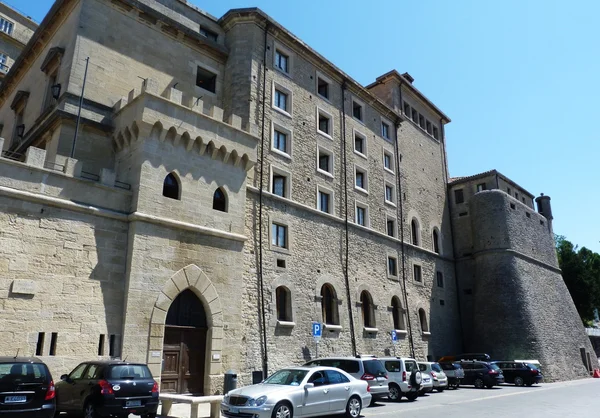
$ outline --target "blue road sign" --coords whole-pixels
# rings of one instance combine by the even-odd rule
[[[395,330],[392,330],[391,333],[391,337],[392,341],[394,344],[397,343],[397,334]]]
[[[313,324],[312,322],[312,334],[314,338],[321,338],[322,334],[322,327],[320,323],[318,323],[314,322]]]

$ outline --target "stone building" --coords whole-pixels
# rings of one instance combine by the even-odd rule
[[[539,351],[535,343],[545,343],[544,335],[533,332],[495,343],[512,347],[483,346],[494,355],[538,356],[549,365],[557,358],[571,360],[571,364],[547,368],[553,380],[587,375],[580,350],[592,352],[557,270],[548,212],[544,229],[509,222],[500,202],[519,203],[504,191],[466,190],[470,180],[449,180],[443,127],[451,120],[415,87],[411,75],[390,71],[365,88],[258,9],[235,9],[217,19],[181,0],[57,0],[6,78],[0,93],[0,120],[4,151],[0,163],[0,330],[1,354],[38,354],[58,376],[84,359],[115,356],[148,363],[164,391],[210,393],[221,391],[224,371],[237,369],[242,383],[251,382],[251,372],[302,363],[316,354],[310,324],[325,324],[318,355],[399,354],[425,359],[478,347],[486,319],[500,328],[498,312],[514,309],[499,302],[478,314],[488,292],[503,277],[489,277],[483,269],[523,251],[536,279],[553,281],[556,300],[566,306],[564,326],[551,324],[560,352]],[[504,293],[516,292],[521,264],[511,258]],[[526,319],[513,315],[514,326],[537,326],[533,316],[546,312],[531,308]],[[467,217],[451,196],[462,183]],[[533,196],[514,185],[526,197],[532,220],[545,220],[531,208]],[[394,348],[389,334],[394,329],[401,338]],[[533,249],[518,249],[535,241]]]
[[[23,15],[18,11],[0,1],[0,84],[3,79],[37,28],[38,25],[29,17]]]

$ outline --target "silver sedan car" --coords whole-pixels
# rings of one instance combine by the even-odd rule
[[[345,414],[350,418],[355,418],[359,417],[362,407],[370,404],[371,398],[366,381],[357,380],[342,370],[330,367],[290,367],[276,372],[261,383],[233,390],[226,394],[221,405],[221,412],[223,416],[231,418],[281,418],[308,417],[335,414]]]

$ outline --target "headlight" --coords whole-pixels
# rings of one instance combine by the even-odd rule
[[[267,396],[262,396],[256,399],[252,398],[247,401],[247,406],[255,407],[260,406],[261,406],[266,402],[267,398]]]
[[[230,398],[229,394],[226,394],[223,399],[224,403],[230,404],[229,403]]]

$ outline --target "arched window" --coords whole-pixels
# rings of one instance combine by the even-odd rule
[[[217,188],[214,193],[213,198],[213,209],[218,211],[227,212],[227,201],[225,193],[221,188]]]
[[[422,308],[420,309],[419,310],[419,316],[421,328],[422,333],[429,332],[429,329],[426,314],[424,309]]]
[[[439,234],[437,229],[434,229],[433,232],[433,251],[439,254],[440,253],[439,240]]]
[[[325,324],[334,325],[339,325],[339,318],[337,300],[336,294],[334,288],[329,284],[324,284],[321,289],[322,307],[322,312],[323,320]]]
[[[402,308],[400,300],[397,296],[394,296],[391,301],[392,307],[393,325],[395,330],[403,330],[405,329],[403,308]]]
[[[412,219],[411,224],[411,240],[412,244],[417,245],[419,245],[419,227],[418,223],[416,219]]]
[[[165,178],[163,185],[163,196],[173,199],[180,200],[180,187],[179,182],[175,174],[169,173]]]
[[[361,292],[360,299],[363,319],[363,323],[365,328],[376,328],[375,314],[374,309],[372,298],[368,291],[365,290]]]
[[[276,298],[277,320],[279,321],[292,322],[293,320],[292,316],[291,297],[291,293],[289,289],[283,286],[276,287]]]

